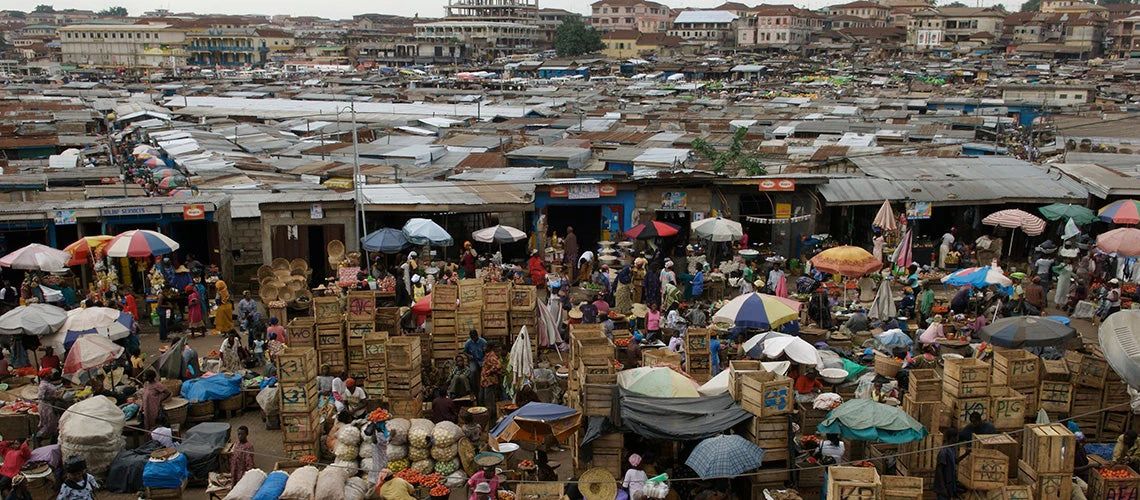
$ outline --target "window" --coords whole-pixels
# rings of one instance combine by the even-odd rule
[[[1082,100],[1084,99],[1083,94],[1074,94],[1073,98],[1077,100]]]
[[[1063,100],[1068,98],[1068,94],[1059,94],[1058,97],[1059,99]]]
[[[628,14],[633,13],[634,9],[631,7],[626,7],[624,12]]]

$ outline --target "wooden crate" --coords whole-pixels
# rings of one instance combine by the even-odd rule
[[[796,462],[795,483],[796,487],[800,492],[813,491],[821,491],[824,485],[824,478],[826,467],[813,464],[806,462]],[[755,498],[764,498],[762,496]]]
[[[747,377],[743,379],[742,386],[741,406],[755,416],[766,417],[791,413],[794,409],[794,392],[793,387],[794,381],[790,378],[768,373],[768,380],[754,377]]]
[[[1070,413],[1071,409],[1073,385],[1069,382],[1062,382],[1051,380],[1047,380],[1041,382],[1038,394],[1038,407],[1050,413]]]
[[[1101,430],[1104,434],[1119,434],[1123,433],[1131,428],[1131,414],[1128,412],[1110,411],[1112,412],[1104,412]]]
[[[1033,471],[1041,474],[1064,473],[1073,473],[1075,454],[1075,435],[1062,424],[1027,424],[1023,437],[1021,460],[1029,464]]]
[[[288,316],[287,312],[287,308],[283,307],[267,307],[267,316],[266,320],[267,322],[271,319],[276,318],[279,324],[283,326],[287,324]]]
[[[1114,465],[1108,467],[1113,470],[1123,470],[1129,474],[1129,478],[1104,478],[1101,468],[1094,468],[1090,470],[1087,499],[1092,500],[1109,500],[1132,499],[1140,498],[1140,474],[1125,465]]]
[[[455,328],[458,336],[461,338],[467,338],[472,330],[482,334],[483,330],[482,316],[479,311],[460,311],[456,316],[456,324]]]
[[[974,442],[972,445],[975,449],[984,449],[997,451],[1002,453],[1007,456],[1011,468],[1009,472],[1011,480],[1016,479],[1016,475],[1012,469],[1013,464],[1017,464],[1020,459],[1021,453],[1021,444],[1009,434],[1005,433],[999,434],[976,434],[973,436]]]
[[[972,398],[987,396],[991,382],[991,366],[974,358],[946,359],[942,378],[943,382],[944,400],[947,395],[957,398]]]
[[[359,290],[357,291],[349,291],[347,294],[347,300],[346,312],[348,320],[359,320],[374,321],[376,305],[375,292],[370,290]]]
[[[386,331],[393,335],[401,333],[401,329],[399,325],[400,313],[400,308],[396,307],[380,307],[376,309],[376,315],[375,322],[377,331]]]
[[[807,429],[809,433],[814,429],[826,418],[828,411],[813,408],[811,403],[806,404],[799,402],[795,403],[796,409],[795,415],[796,423],[799,424],[801,429]]]
[[[509,320],[512,331],[517,331],[520,326],[527,326],[529,330],[532,327],[537,324],[537,320],[538,314],[537,310],[532,308],[528,310],[516,310],[512,309],[509,313]]]
[[[483,281],[480,279],[465,279],[458,282],[458,299],[459,303],[458,308],[462,311],[481,310],[483,305]]]
[[[356,346],[350,345],[345,348],[347,362],[350,366],[355,364],[358,365],[364,365],[366,361],[364,347],[363,345]]]
[[[765,450],[763,462],[781,461],[789,459],[789,443],[792,438],[789,416],[784,415],[769,417],[759,417],[755,416],[743,422],[736,427],[738,434]]]
[[[1025,408],[1026,397],[1019,392],[1006,386],[995,386],[990,388],[989,418],[996,428],[1003,431],[1020,429],[1024,424],[1027,416]]]
[[[871,467],[856,467],[832,466],[827,468],[827,500],[878,500],[881,493],[882,484],[877,470]]]
[[[943,405],[950,412],[951,416],[950,425],[960,429],[964,427],[969,423],[970,414],[975,413],[979,413],[983,418],[987,418],[990,414],[990,400],[987,396],[968,398],[955,398],[947,394],[943,394]]]
[[[317,379],[319,362],[317,351],[311,348],[304,348],[288,347],[285,352],[278,356],[277,361],[278,380],[282,382],[295,382],[304,383]]]
[[[993,365],[993,382],[997,385],[1005,385],[1016,388],[1035,387],[1040,380],[1039,359],[1036,355],[1022,349],[1001,349],[994,352]]]
[[[431,295],[431,306],[433,313],[433,321],[437,311],[454,311],[457,306],[458,292],[459,288],[457,285],[441,284],[436,284],[432,286]]]
[[[1124,382],[1119,380],[1107,380],[1105,386],[1103,393],[1103,402],[1101,407],[1110,411],[1128,411],[1131,399],[1127,392],[1128,385]]]
[[[421,342],[419,336],[401,336],[390,338],[387,344],[386,357],[386,365],[391,370],[410,370],[414,368],[418,370],[422,367],[421,346]]]
[[[513,287],[510,291],[509,307],[511,311],[534,311],[537,304],[536,299],[536,288],[532,286],[521,285]]]
[[[1078,372],[1072,374],[1072,381],[1080,386],[1100,389],[1104,388],[1107,374],[1109,370],[1108,365],[1106,360],[1100,357],[1089,354],[1085,354],[1082,358]]]
[[[908,376],[909,389],[907,395],[912,396],[916,402],[941,402],[942,385],[941,378],[935,370],[931,369],[917,369],[915,370],[910,370]]]
[[[579,359],[583,364],[592,365],[609,364],[615,357],[615,346],[608,338],[604,337],[598,338],[577,338],[573,339],[575,348],[575,352],[572,357]]]
[[[764,498],[764,490],[777,489],[783,489],[792,482],[792,469],[787,462],[775,462],[755,470],[751,471],[747,477],[751,487],[751,496],[748,498]]]
[[[504,312],[509,311],[511,303],[511,291],[512,287],[511,283],[490,283],[483,285],[483,311],[497,311]]]
[[[367,364],[359,363],[354,363],[350,361],[347,370],[347,376],[354,379],[357,381],[357,385],[363,387],[368,376],[368,368]]]
[[[332,349],[343,348],[344,344],[344,337],[342,332],[333,333],[329,334],[323,333],[318,329],[317,344],[317,350],[328,350]]]
[[[389,397],[389,401],[388,410],[393,418],[402,418],[409,419],[420,418],[423,413],[423,402],[422,397],[405,398]]]
[[[944,405],[940,400],[934,401],[919,401],[915,399],[916,393],[909,392],[904,395],[902,406],[903,410],[922,424],[925,428],[935,431],[940,428],[942,413]]]
[[[287,345],[291,347],[315,347],[315,325],[313,317],[300,317],[290,321],[286,328]]]
[[[1033,498],[1037,500],[1071,500],[1073,484],[1072,477],[1072,472],[1056,473],[1045,473],[1036,471],[1023,460],[1019,464],[1019,481],[1031,488]]]
[[[337,374],[347,370],[347,360],[345,354],[345,350],[341,348],[334,349],[318,350],[318,356],[321,367],[327,367],[332,373]]]
[[[613,407],[617,386],[608,384],[584,384],[582,390],[583,410],[583,414],[587,416],[600,416],[611,417],[613,412]]]
[[[353,321],[351,320],[346,323],[346,340],[348,345],[363,345],[363,339],[375,330],[375,325],[374,320],[370,319],[366,321]]]
[[[280,417],[283,434],[283,438],[285,442],[312,442],[320,437],[320,416],[315,409],[310,411],[290,413],[281,413]]]
[[[919,441],[899,445],[899,463],[906,465],[911,475],[917,475],[935,471],[937,464],[937,455],[943,443],[943,437],[941,433],[935,432]]]
[[[710,330],[703,328],[689,328],[684,339],[686,356],[684,360],[686,371],[701,384],[712,378],[711,363],[711,354],[709,350],[710,336]]]
[[[958,463],[958,481],[968,489],[981,490],[990,490],[1004,487],[1008,481],[1009,473],[1009,458],[1000,451],[976,448]]]
[[[882,500],[922,500],[924,493],[924,482],[922,478],[918,477],[909,477],[889,475],[882,475],[880,478],[882,485]]]
[[[315,378],[308,382],[292,383],[288,383],[284,382],[280,383],[280,411],[283,413],[289,413],[308,412],[317,408],[319,397],[316,380]]]
[[[320,457],[320,446],[319,439],[315,439],[307,442],[285,442],[283,448],[285,456],[292,460],[298,460],[302,457],[307,456]]]
[[[742,379],[746,377],[755,376],[756,373],[767,372],[763,367],[762,362],[753,360],[731,360],[728,367],[729,375],[728,391],[739,402],[742,392]],[[763,378],[763,374],[758,376]]]
[[[1040,364],[1041,368],[1041,381],[1049,381],[1070,382],[1070,371],[1065,360],[1061,360],[1041,360]]]
[[[497,311],[485,310],[482,312],[483,334],[491,334],[488,332],[496,332],[500,331],[509,333],[509,311]]]
[[[422,374],[418,372],[412,373],[404,371],[388,371],[386,377],[385,390],[390,397],[411,398],[418,396],[423,392],[422,379]]]
[[[990,490],[968,491],[965,496],[965,500],[1034,500],[1032,489],[1029,485],[1007,485],[999,489]]]
[[[344,318],[341,302],[338,297],[313,297],[312,306],[315,322],[319,324],[340,323]]]
[[[516,491],[517,497],[521,499],[538,500],[561,500],[563,493],[566,484],[558,482],[550,483],[521,483],[516,486]]]
[[[642,366],[655,366],[661,364],[666,364],[675,366],[681,368],[683,363],[681,355],[666,348],[658,349],[642,349]]]

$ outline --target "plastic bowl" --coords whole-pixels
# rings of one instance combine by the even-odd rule
[[[820,371],[820,378],[827,383],[835,385],[843,383],[849,375],[846,370],[839,368],[827,368]]]

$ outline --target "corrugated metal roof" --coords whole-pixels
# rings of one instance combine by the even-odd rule
[[[728,23],[739,18],[737,15],[729,11],[709,10],[695,10],[693,11],[682,11],[675,20],[674,23]]]

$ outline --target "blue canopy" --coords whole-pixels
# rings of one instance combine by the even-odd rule
[[[497,437],[502,434],[516,417],[532,420],[543,421],[552,421],[564,419],[575,415],[578,411],[562,405],[548,403],[534,402],[530,402],[511,413],[500,421],[490,432],[490,436]]]
[[[398,253],[409,245],[409,243],[403,231],[392,228],[382,228],[367,235],[361,240],[361,244],[366,250],[376,252],[376,251],[388,254]]]
[[[188,380],[183,382],[181,392],[182,397],[192,402],[200,401],[223,400],[241,393],[242,377],[232,374],[220,373],[209,377]]]

